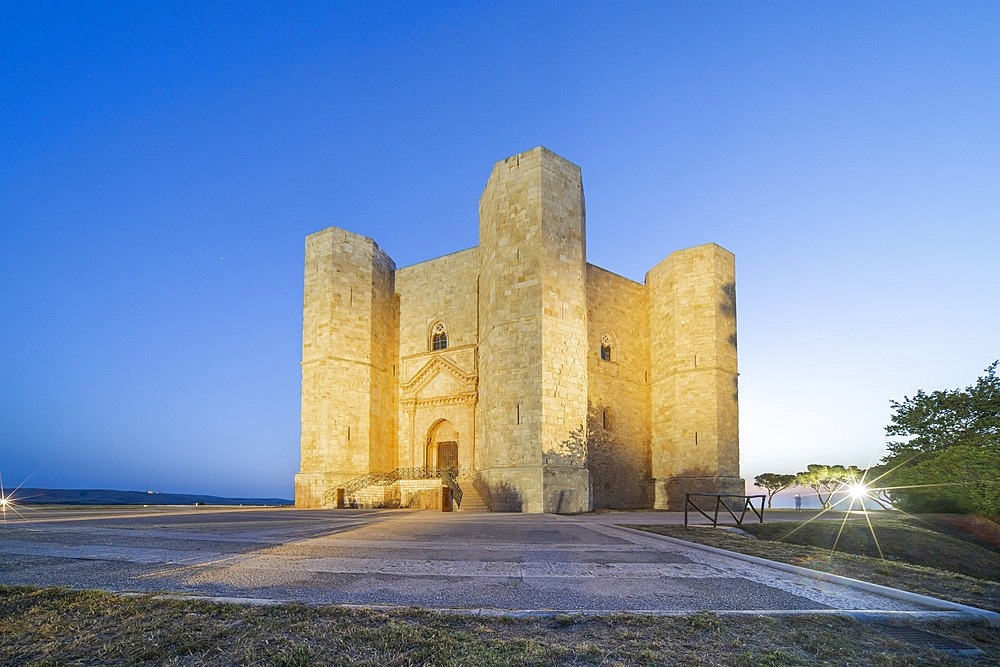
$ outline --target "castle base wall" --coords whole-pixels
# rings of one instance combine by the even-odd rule
[[[745,495],[746,487],[745,480],[737,477],[703,476],[688,476],[684,477],[663,478],[655,480],[655,490],[654,509],[680,511],[684,510],[685,500],[685,494],[724,494],[741,496]],[[711,502],[711,499],[702,499]]]
[[[541,513],[545,511],[543,501],[543,486],[541,466],[522,466],[520,467],[488,468],[480,471],[476,486],[491,511],[508,512]]]
[[[429,509],[440,510],[442,506],[442,481],[438,479],[430,479],[428,480],[401,480],[392,486],[398,487],[399,507],[413,509]]]
[[[336,504],[335,493],[337,488],[358,476],[351,474],[323,473],[297,473],[295,477],[295,508],[334,508]]]
[[[586,468],[546,465],[544,469],[544,511],[548,513],[569,514],[588,512],[592,511],[592,494],[590,473]]]

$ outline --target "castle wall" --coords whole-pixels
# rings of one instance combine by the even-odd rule
[[[541,165],[539,160],[526,160],[522,169],[520,155],[496,163],[480,199],[479,364],[479,400],[476,416],[476,429],[479,436],[476,460],[487,500],[493,510],[539,512],[543,511],[541,453],[541,372],[542,344],[540,319],[542,302],[541,255],[533,249],[540,225]]]
[[[650,460],[650,409],[648,376],[649,362],[649,316],[646,286],[595,266],[587,264],[588,348],[587,352],[589,405],[588,424],[588,466],[592,479],[594,508],[638,508],[652,506]],[[610,361],[602,360],[600,352],[604,336],[610,339]]]
[[[478,329],[477,286],[479,271],[478,248],[472,248],[399,269],[396,273],[396,288],[400,301],[400,356],[402,360],[410,360],[430,352],[430,328],[437,320],[447,324],[448,352],[458,349],[466,349],[478,343]],[[420,369],[415,364],[409,364],[402,377],[404,382],[408,374]],[[472,371],[474,366],[466,369]]]
[[[404,467],[433,467],[427,456],[427,438],[432,427],[443,418],[459,433],[459,468],[473,468],[475,453],[475,417],[478,329],[478,248],[472,248],[401,269],[396,272],[396,288],[399,301],[400,323],[400,366],[399,466]],[[460,369],[461,374],[435,372],[418,386],[408,387],[437,355]],[[445,325],[448,338],[447,348],[439,351],[431,350],[431,329],[439,321]]]
[[[393,263],[371,239],[332,227],[307,237],[303,319],[301,468],[296,478],[296,505],[306,508],[330,505],[332,490],[341,483],[368,472],[391,469],[395,463],[393,444],[397,409],[391,365],[397,353],[397,319],[394,304]]]
[[[662,509],[683,509],[684,492],[723,493],[743,493],[743,482],[738,477],[738,436],[735,285],[735,264],[733,255],[714,243],[672,253],[647,274],[650,314],[651,427],[652,473],[655,479],[655,507]]]
[[[591,511],[592,505],[590,473],[586,467],[587,383],[587,355],[588,347],[585,238],[585,207],[580,168],[543,148],[536,151],[541,165],[541,226],[535,247],[540,255],[542,290],[541,446],[544,464],[544,511],[564,513]]]
[[[372,280],[370,299],[370,311],[371,335],[369,340],[370,378],[369,423],[369,471],[392,471],[398,464],[396,443],[398,415],[398,382],[399,318],[398,303],[395,293],[395,263],[373,243]]]
[[[540,147],[496,163],[480,202],[480,397],[477,430],[480,435],[480,469],[486,485],[501,488],[523,512],[590,510],[589,474],[585,466],[586,382],[586,313],[583,191],[579,168]]]

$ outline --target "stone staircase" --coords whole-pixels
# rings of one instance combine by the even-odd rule
[[[360,508],[387,508],[406,507],[428,509],[441,509],[441,485],[451,487],[454,497],[462,497],[461,507],[454,503],[454,510],[470,512],[489,512],[489,508],[474,486],[476,471],[472,469],[457,470],[452,468],[446,469],[416,467],[412,468],[398,468],[388,473],[369,473],[350,480],[342,488],[345,503],[349,503],[353,499]],[[326,494],[326,507],[335,507],[337,489],[329,489]]]
[[[489,512],[489,509],[479,493],[471,482],[471,479],[462,485],[462,499],[461,506],[455,509],[461,512]]]

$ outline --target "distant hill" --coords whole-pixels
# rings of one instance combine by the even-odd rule
[[[55,489],[21,488],[13,494],[16,501],[22,504],[64,504],[87,505],[192,505],[200,503],[206,505],[293,505],[293,500],[278,498],[232,498],[203,495],[92,489]]]

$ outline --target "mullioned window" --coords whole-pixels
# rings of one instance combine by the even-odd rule
[[[432,332],[432,343],[431,347],[433,351],[443,350],[448,347],[448,340],[446,328],[444,324],[439,322],[434,325]]]

